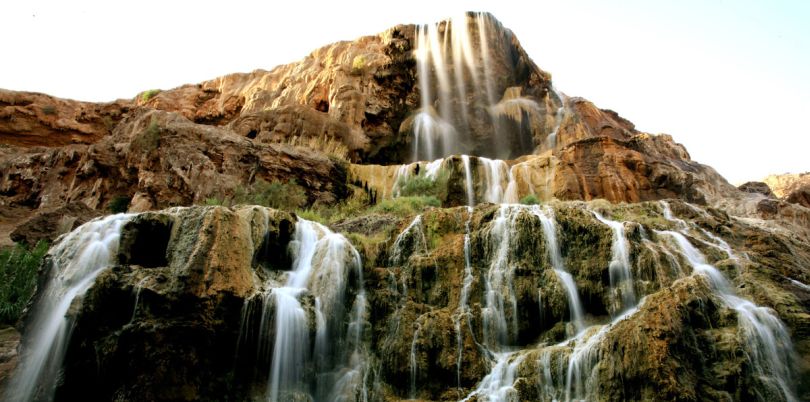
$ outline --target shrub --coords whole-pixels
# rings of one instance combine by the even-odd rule
[[[353,75],[361,75],[366,67],[366,60],[364,56],[362,55],[357,55],[359,56],[355,56],[352,62],[352,69],[351,71]]]
[[[149,124],[132,142],[136,149],[139,149],[146,153],[150,153],[158,148],[160,141],[160,127],[156,118],[152,117]]]
[[[441,207],[441,202],[435,196],[407,196],[384,200],[370,209],[375,212],[389,213],[401,216],[413,215],[420,212],[429,206],[436,207]]]
[[[440,200],[446,198],[447,185],[449,176],[449,172],[442,171],[434,178],[430,178],[423,174],[419,175],[404,177],[399,179],[396,186],[399,190],[399,195],[407,197],[412,196],[425,196],[434,197]]]
[[[530,194],[520,199],[519,203],[526,205],[536,205],[540,203],[539,199],[534,194]]]
[[[108,205],[108,210],[114,214],[127,212],[129,205],[131,201],[131,197],[125,196],[118,196],[111,200]]]
[[[56,107],[52,105],[46,105],[41,108],[42,112],[47,115],[53,115],[57,113]]]
[[[12,248],[0,252],[0,323],[13,324],[18,320],[33,292],[37,281],[37,272],[42,260],[48,249],[48,244],[43,240],[30,249],[19,243]]]
[[[142,102],[146,102],[161,92],[161,90],[159,89],[151,89],[146,91],[145,91],[141,94],[141,98]]]
[[[225,200],[223,198],[213,197],[209,197],[211,198],[206,198],[204,201],[204,205],[211,206],[221,206],[225,204]]]
[[[275,180],[269,183],[259,178],[250,188],[246,189],[241,187],[237,188],[234,196],[233,203],[238,204],[253,204],[291,211],[304,206],[307,202],[307,196],[303,187],[297,184],[295,179],[285,183]]]

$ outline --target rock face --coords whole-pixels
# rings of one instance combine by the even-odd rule
[[[58,208],[50,212],[41,212],[19,226],[10,234],[11,239],[16,242],[30,245],[34,245],[40,241],[46,241],[51,244],[60,235],[71,231],[82,224],[100,215],[98,211],[91,209],[81,202],[74,202]]]
[[[761,182],[747,182],[737,187],[738,189],[744,192],[764,195],[767,197],[773,197],[774,195],[767,183]]]
[[[790,192],[786,197],[786,201],[809,208],[810,208],[810,184],[806,184]]]
[[[61,99],[42,94],[10,91],[0,89],[0,143],[4,144],[29,147],[36,146],[54,147],[75,144],[88,144],[93,143],[110,134],[115,126],[134,104],[132,102],[121,100],[109,103],[100,104]]]
[[[521,400],[561,399],[568,395],[604,400],[680,399],[779,400],[807,398],[810,343],[809,273],[803,264],[810,256],[807,243],[731,219],[721,211],[680,204],[643,203],[619,206],[606,203],[557,202],[548,206],[482,205],[471,211],[465,208],[435,209],[392,225],[375,217],[343,225],[349,238],[368,239],[358,244],[368,305],[363,321],[361,381],[354,383],[351,395],[366,395],[371,400],[458,400],[468,396],[481,401],[500,388]],[[268,367],[255,362],[259,345],[241,340],[260,320],[246,310],[267,284],[282,283],[297,256],[283,257],[298,237],[294,215],[258,207],[194,207],[139,214],[123,227],[116,264],[103,272],[73,310],[76,325],[66,354],[63,381],[56,391],[57,400],[149,399],[154,400],[210,400],[258,398],[269,389]],[[773,317],[780,325],[754,320],[776,338],[773,353],[800,356],[770,367],[751,348],[760,343],[735,305],[691,262],[694,256],[677,244],[676,232],[732,283],[734,296],[757,303],[756,317]],[[616,281],[617,241],[625,241],[629,287]],[[624,220],[619,233],[595,215]],[[302,303],[325,294],[314,292],[298,296]],[[581,325],[571,306],[581,304]],[[567,285],[558,271],[569,272],[572,282]],[[317,372],[305,371],[305,378],[320,378]],[[796,344],[779,343],[788,335]],[[565,288],[574,285],[576,300]],[[330,256],[315,252],[314,261]],[[498,364],[513,374],[499,373]]]
[[[4,205],[48,211],[78,202],[97,210],[106,211],[109,204],[117,198],[131,199],[130,209],[142,211],[176,205],[187,205],[203,202],[206,198],[233,194],[239,186],[244,186],[258,179],[286,181],[294,177],[307,191],[309,202],[331,203],[346,196],[346,168],[342,162],[305,148],[276,144],[257,143],[223,129],[195,124],[176,114],[144,109],[140,109],[129,114],[116,128],[112,134],[91,145],[73,145],[57,148],[18,148],[19,153],[9,153],[0,163],[0,196]]]
[[[776,196],[781,198],[787,196],[792,192],[805,185],[810,183],[810,172],[804,172],[806,173],[774,175],[770,175],[763,180],[773,191]]]

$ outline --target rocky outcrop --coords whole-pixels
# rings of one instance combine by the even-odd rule
[[[14,242],[23,243],[31,246],[36,244],[40,241],[45,241],[52,244],[58,236],[69,232],[93,218],[101,215],[101,213],[88,207],[84,204],[80,202],[72,202],[48,212],[38,212],[32,218],[18,226],[9,236]]]
[[[293,178],[307,190],[309,201],[331,203],[346,196],[346,170],[341,162],[305,148],[276,144],[261,144],[219,128],[197,125],[176,114],[144,109],[140,109],[124,118],[112,134],[91,145],[74,145],[53,149],[30,148],[1,161],[0,196],[5,205],[42,209],[58,208],[72,202],[81,202],[94,209],[105,209],[114,199],[122,197],[131,199],[131,210],[142,211],[176,205],[189,205],[202,202],[209,197],[220,197],[233,194],[239,186],[245,186],[258,179],[287,181]]]
[[[810,172],[801,173],[789,174],[789,173],[778,175],[770,175],[762,180],[764,182],[769,186],[777,197],[782,198],[787,196],[794,191],[805,185],[810,184]]]
[[[762,182],[755,182],[747,182],[737,187],[739,190],[748,193],[761,194],[767,197],[774,197],[774,194],[766,183]]]
[[[134,105],[131,101],[123,100],[103,104],[61,99],[38,93],[8,91],[0,89],[0,144],[29,147],[37,146],[52,147],[74,144],[91,144],[110,134],[115,126]]]
[[[572,143],[562,148],[558,155],[559,160],[555,173],[555,194],[558,198],[571,200],[603,198],[615,202],[634,202],[670,198],[681,198],[690,202],[706,204],[732,195],[737,191],[711,167],[692,161],[683,146],[674,142],[670,136],[639,134],[625,140],[621,140],[604,136],[591,138]]]
[[[805,184],[800,187],[793,190],[785,197],[786,201],[795,204],[810,208],[810,184]]]
[[[90,291],[83,297],[64,367],[64,382],[55,393],[58,400],[109,400],[114,399],[189,400],[248,399],[253,376],[233,376],[239,339],[243,305],[256,291],[257,276],[266,274],[267,260],[285,254],[291,228],[296,220],[292,215],[259,207],[232,209],[217,207],[196,207],[141,214],[130,221],[123,229],[117,265],[101,274]],[[275,244],[268,243],[267,238],[281,239]]]

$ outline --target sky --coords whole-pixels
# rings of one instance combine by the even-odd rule
[[[0,70],[0,88],[38,92],[85,101],[103,101],[132,97],[140,91],[153,88],[167,89],[231,73],[265,69],[301,59],[316,48],[334,42],[377,33],[399,23],[431,23],[466,11],[489,11],[516,35],[537,66],[551,73],[556,88],[570,96],[582,96],[602,108],[612,109],[636,124],[637,129],[652,133],[667,133],[686,146],[694,160],[713,166],[732,183],[760,179],[769,174],[810,171],[810,129],[804,123],[810,112],[810,1],[687,0],[569,1],[435,1],[410,0],[406,2],[273,1],[51,1],[6,1],[0,13],[0,26],[5,32]]]

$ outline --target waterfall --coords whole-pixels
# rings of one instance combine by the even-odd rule
[[[484,300],[485,306],[482,311],[483,335],[485,345],[491,348],[497,348],[501,345],[508,345],[511,340],[517,333],[517,301],[512,281],[514,267],[509,262],[510,241],[512,237],[516,219],[521,209],[516,206],[501,205],[489,233],[491,244],[495,246],[494,255],[486,275]]]
[[[703,254],[692,245],[681,232],[663,231],[658,233],[670,236],[675,242],[681,253],[693,268],[695,274],[704,276],[725,305],[736,311],[740,334],[745,341],[749,358],[755,372],[764,385],[783,395],[787,401],[797,401],[792,387],[793,381],[790,367],[793,357],[793,346],[786,328],[771,309],[757,305],[736,295],[730,283],[719,270],[707,262]]]
[[[584,328],[584,310],[578,294],[576,284],[571,274],[566,270],[560,254],[559,248],[556,235],[556,223],[553,216],[553,211],[549,206],[545,211],[541,210],[539,206],[533,206],[531,210],[534,215],[541,221],[549,255],[555,273],[566,291],[567,295],[571,319],[576,332],[581,332]]]
[[[416,28],[415,37],[416,48],[414,53],[417,61],[417,76],[421,99],[420,109],[414,117],[413,124],[414,143],[412,160],[429,160],[454,154],[459,154],[474,148],[474,135],[469,122],[477,100],[485,104],[485,108],[493,106],[497,102],[488,37],[488,27],[491,23],[489,16],[483,12],[472,15],[464,14],[436,24],[421,25]],[[492,119],[495,138],[499,135],[497,119]],[[472,34],[477,29],[477,35]]]
[[[467,205],[471,207],[475,205],[475,193],[473,180],[470,163],[470,157],[467,155],[462,155],[463,166],[465,175],[465,182],[467,198]]]
[[[75,319],[68,311],[75,300],[81,298],[93,284],[98,275],[114,264],[122,228],[133,216],[126,214],[116,214],[88,222],[61,238],[48,254],[51,264],[48,282],[39,294],[30,314],[30,325],[24,337],[29,340],[24,343],[19,364],[6,391],[6,400],[23,401],[43,399],[50,400],[57,385],[62,364]]]
[[[398,235],[393,244],[391,254],[389,258],[389,262],[391,266],[395,266],[404,264],[410,256],[418,247],[422,247],[422,250],[427,251],[427,241],[422,228],[422,214],[416,216],[408,226]]]
[[[513,385],[515,380],[517,369],[525,358],[525,355],[511,352],[501,352],[495,354],[495,359],[496,363],[490,373],[482,379],[475,391],[463,399],[462,402],[467,401],[474,396],[480,396],[485,399],[476,398],[475,401],[501,402],[508,402],[517,401],[518,395],[516,390]]]
[[[477,157],[479,164],[484,169],[484,197],[485,201],[493,203],[512,202],[516,202],[516,200],[505,200],[508,188],[513,185],[514,179],[508,166],[505,161],[492,159],[481,157]],[[504,186],[504,181],[507,184]]]
[[[421,324],[417,322],[414,327],[416,327],[414,331],[410,349],[409,361],[410,375],[410,399],[416,399],[417,385],[417,378],[418,364],[416,356],[416,350],[418,338],[422,328]]]
[[[458,312],[454,322],[457,339],[457,358],[456,362],[457,376],[457,385],[460,390],[461,386],[461,368],[463,353],[463,338],[461,328],[461,321],[466,317],[469,326],[469,309],[468,305],[469,291],[473,281],[473,278],[470,253],[470,225],[473,215],[474,210],[472,206],[467,206],[468,218],[465,224],[464,247],[464,275],[459,303]]]
[[[262,316],[259,328],[260,337],[259,355],[269,355],[270,341],[266,335],[272,334],[272,357],[266,397],[271,401],[297,399],[315,393],[315,400],[345,400],[347,396],[357,394],[366,395],[362,335],[367,307],[362,282],[362,266],[359,254],[343,236],[332,232],[321,224],[298,218],[289,250],[295,259],[284,286],[275,288],[271,282],[266,283],[266,290],[260,294],[262,305]],[[345,312],[348,278],[353,273],[357,276],[358,287],[348,318]],[[315,343],[311,348],[310,338],[312,322],[315,326]],[[317,374],[313,377],[308,367],[314,367]],[[312,296],[311,306],[304,296]]]
[[[549,149],[555,149],[557,142],[557,136],[560,128],[562,124],[564,118],[565,108],[565,100],[562,94],[557,91],[556,88],[552,87],[552,91],[559,100],[560,104],[555,114],[555,125],[552,131],[547,137],[547,145]]]
[[[611,292],[614,299],[614,310],[618,312],[633,307],[636,303],[636,298],[628,248],[628,243],[624,231],[624,223],[606,219],[596,211],[591,211],[598,220],[612,229],[612,259],[609,264],[609,272],[611,287]]]

